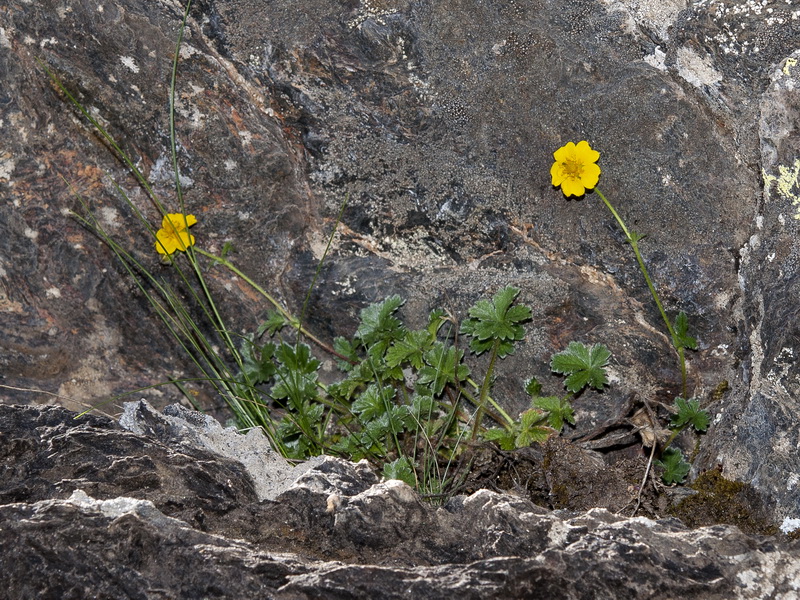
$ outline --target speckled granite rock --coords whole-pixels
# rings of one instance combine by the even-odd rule
[[[423,502],[407,485],[395,480],[380,483],[366,466],[327,457],[306,468],[274,499],[259,500],[253,489],[252,469],[208,450],[204,440],[220,426],[175,415],[161,415],[138,403],[127,411],[125,421],[146,434],[130,433],[105,417],[81,417],[57,407],[0,406],[0,586],[13,598],[310,598],[452,598],[454,594],[466,598],[738,598],[791,597],[800,573],[800,546],[795,542],[746,535],[734,527],[719,526],[688,530],[675,520],[625,519],[600,508],[581,513],[548,511],[522,498],[483,490],[453,499],[439,509]],[[241,435],[241,451],[248,456],[254,441]],[[135,477],[130,467],[147,463]],[[274,464],[273,475],[289,467]],[[237,448],[231,437],[228,450]]]
[[[800,18],[793,2],[522,0],[492,3],[396,0],[277,0],[272,2],[204,0],[194,7],[181,57],[178,85],[177,129],[188,207],[201,218],[195,232],[202,247],[216,251],[232,240],[237,264],[297,311],[340,200],[351,197],[338,243],[314,294],[309,325],[323,337],[352,333],[358,309],[393,292],[407,296],[406,313],[420,321],[429,308],[443,305],[459,316],[475,299],[511,282],[535,311],[526,346],[501,366],[497,392],[512,413],[525,405],[520,383],[530,374],[546,378],[549,355],[573,339],[606,343],[614,354],[614,384],[605,394],[586,394],[578,401],[578,435],[607,420],[630,393],[670,403],[679,386],[674,357],[631,254],[598,198],[566,201],[547,178],[552,151],[566,141],[587,138],[603,153],[601,186],[633,228],[646,235],[643,251],[669,312],[688,311],[701,348],[689,357],[691,382],[716,419],[701,448],[695,471],[722,464],[726,473],[753,483],[773,505],[776,518],[800,518],[796,415],[795,244],[797,179],[796,88]],[[171,198],[167,119],[167,83],[181,6],[174,0],[63,4],[10,2],[0,22],[0,69],[5,74],[0,104],[0,189],[7,200],[0,208],[0,359],[6,390],[15,400],[60,402],[72,408],[192,371],[104,248],[64,213],[79,206],[64,177],[91,203],[104,223],[155,270],[159,268],[146,240],[105,172],[145,206],[145,200],[124,169],[57,96],[35,59],[40,57],[111,131],[164,198]],[[238,280],[216,269],[210,277],[233,329],[250,331],[267,308]],[[147,396],[158,405],[169,401],[169,391]],[[726,395],[712,394],[723,380],[731,385]]]

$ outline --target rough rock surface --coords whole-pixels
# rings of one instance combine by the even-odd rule
[[[192,9],[177,82],[177,132],[187,205],[201,220],[194,232],[203,247],[214,252],[232,240],[237,264],[297,311],[340,201],[350,195],[340,239],[315,291],[309,325],[323,337],[352,333],[358,309],[393,292],[406,296],[408,318],[422,320],[428,308],[443,305],[459,317],[474,300],[509,283],[519,286],[535,311],[525,347],[500,365],[499,395],[512,413],[526,404],[520,383],[530,374],[547,380],[549,356],[572,340],[606,343],[614,354],[612,387],[604,394],[586,393],[577,404],[578,436],[610,418],[630,394],[670,404],[679,387],[675,359],[628,247],[597,197],[566,201],[547,178],[552,151],[566,141],[587,138],[602,152],[602,188],[633,228],[646,235],[643,251],[670,314],[686,309],[701,348],[689,358],[691,387],[714,415],[714,425],[702,442],[693,474],[722,464],[725,474],[756,485],[778,520],[800,520],[800,435],[798,428],[797,236],[800,13],[795,0],[512,0],[493,2],[389,0],[202,0]],[[0,8],[0,135],[0,363],[7,394],[17,402],[59,402],[71,408],[193,372],[108,251],[66,214],[85,197],[104,225],[146,264],[166,275],[111,180],[117,181],[148,216],[156,216],[123,166],[61,99],[36,61],[40,58],[109,130],[169,205],[175,207],[169,154],[167,83],[182,7],[176,0],[88,2],[13,1]],[[233,330],[254,330],[266,309],[241,280],[215,268],[209,277]],[[149,400],[163,406],[170,393],[153,390]]]
[[[204,439],[220,436],[219,426],[179,414],[161,415],[140,402],[126,411],[126,426],[146,433],[132,433],[106,417],[80,417],[62,408],[0,405],[0,583],[8,597],[17,598],[377,598],[658,598],[795,598],[800,577],[800,542],[746,535],[733,526],[715,526],[690,530],[674,519],[623,518],[600,508],[584,512],[548,511],[520,497],[483,490],[436,507],[425,503],[403,482],[379,481],[368,467],[328,457],[306,468],[274,499],[259,499],[250,467],[209,451]],[[279,478],[294,468],[269,459],[272,474]],[[250,436],[241,436],[241,452],[251,456],[255,447]]]

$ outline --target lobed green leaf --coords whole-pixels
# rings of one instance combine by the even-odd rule
[[[377,343],[387,346],[389,342],[402,338],[405,332],[405,328],[399,319],[392,315],[406,302],[399,295],[393,295],[382,302],[369,305],[360,312],[361,322],[354,337],[362,342],[365,347],[370,347]]]
[[[605,368],[611,355],[610,351],[602,344],[595,344],[590,348],[579,342],[570,342],[567,349],[552,356],[551,363],[551,371],[566,375],[565,386],[570,392],[576,393],[588,385],[601,391],[608,383],[607,374]]]
[[[416,485],[416,479],[413,467],[408,457],[402,456],[384,465],[382,474],[385,479],[395,479],[400,480],[412,487]]]
[[[437,342],[433,347],[424,354],[424,360],[426,364],[418,373],[418,384],[429,387],[434,396],[441,394],[445,386],[450,383],[455,385],[467,378],[470,372],[469,368],[461,362],[463,358],[463,351],[452,346],[446,347],[441,342]]]
[[[672,418],[671,423],[672,427],[679,429],[689,425],[699,432],[706,432],[710,423],[710,417],[708,413],[700,408],[698,400],[694,398],[688,399],[677,397],[675,401],[676,414]]]
[[[534,407],[547,412],[547,419],[550,426],[557,431],[560,431],[563,427],[565,421],[575,425],[574,411],[568,399],[554,396],[549,397],[538,397],[533,399],[532,404]]]
[[[408,331],[403,339],[395,341],[391,347],[387,350],[385,359],[388,366],[392,367],[396,367],[406,362],[417,369],[423,368],[424,360],[424,353],[429,349],[435,340],[435,336],[428,330]]]
[[[676,317],[674,326],[675,338],[675,346],[696,350],[697,348],[697,343],[696,339],[688,334],[688,319],[685,312],[681,311]]]
[[[355,413],[359,415],[364,422],[373,420],[378,418],[386,413],[395,394],[395,390],[392,386],[381,387],[376,384],[372,384],[367,387],[365,391],[361,393],[353,403],[351,409]]]
[[[669,447],[663,452],[661,460],[654,461],[654,464],[664,469],[662,476],[662,480],[668,485],[675,483],[682,483],[690,471],[691,465],[685,461],[682,451],[676,448]]]
[[[524,330],[520,323],[530,320],[532,312],[527,306],[521,305],[511,306],[521,290],[517,288],[508,286],[496,294],[491,301],[483,299],[478,301],[474,306],[469,309],[469,318],[463,321],[461,328],[461,332],[472,337],[470,347],[473,352],[480,354],[493,346],[494,341],[501,342],[498,352],[498,356],[502,357],[513,353],[513,342],[524,338]]]

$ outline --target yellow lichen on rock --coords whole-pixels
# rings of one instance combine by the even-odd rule
[[[798,158],[792,167],[781,165],[778,166],[778,176],[769,175],[765,172],[762,173],[766,188],[771,189],[774,183],[776,190],[780,197],[791,201],[792,204],[797,207],[797,211],[794,216],[795,219],[800,219],[800,158]]]

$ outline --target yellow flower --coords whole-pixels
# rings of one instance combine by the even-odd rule
[[[599,159],[600,153],[592,149],[587,141],[580,141],[577,145],[571,142],[560,148],[554,154],[555,162],[551,168],[552,184],[556,187],[560,186],[565,196],[582,196],[587,189],[592,189],[597,185],[601,171],[599,166],[595,164]]]
[[[193,215],[185,215],[180,213],[166,214],[162,220],[162,225],[161,229],[157,231],[157,241],[155,245],[158,253],[164,255],[171,255],[177,250],[184,251],[190,246],[195,245],[195,237],[188,233],[188,227],[197,223],[197,218]]]

